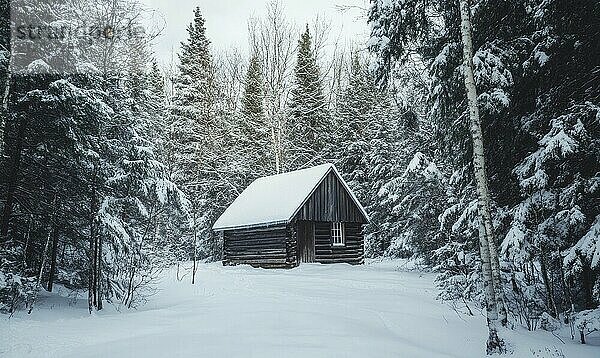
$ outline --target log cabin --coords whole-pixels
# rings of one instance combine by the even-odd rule
[[[256,267],[271,268],[289,268],[297,266],[301,263],[339,263],[360,264],[364,263],[364,245],[363,226],[370,220],[365,210],[332,163],[257,179],[248,186],[224,212],[213,225],[213,231],[222,232],[224,244],[223,265],[249,264]]]

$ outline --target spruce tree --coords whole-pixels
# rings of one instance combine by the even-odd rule
[[[249,119],[254,119],[261,118],[264,114],[263,106],[264,96],[263,83],[260,62],[256,54],[251,57],[248,68],[244,85],[244,92],[242,100],[242,114]]]
[[[290,107],[292,115],[290,121],[287,137],[287,143],[289,151],[288,169],[317,164],[322,161],[323,151],[328,140],[328,135],[330,127],[330,120],[322,86],[322,80],[308,25],[305,31],[301,36],[298,45],[297,63],[294,70],[295,80]]]
[[[206,36],[205,20],[198,6],[194,11],[194,18],[192,23],[188,25],[187,31],[189,36],[186,42],[181,43],[181,52],[179,56],[180,63],[179,68],[180,73],[176,84],[177,90],[177,95],[181,105],[188,106],[196,106],[200,112],[199,115],[206,116],[210,109],[210,105],[213,100],[212,96],[214,92],[213,63],[209,48],[211,43]]]
[[[218,101],[216,97],[217,82],[215,76],[215,68],[210,51],[210,42],[206,36],[205,21],[199,8],[195,8],[193,21],[188,27],[189,38],[181,46],[179,71],[174,84],[175,89],[168,121],[169,152],[171,177],[185,192],[192,205],[192,224],[186,235],[190,249],[188,258],[208,257],[215,259],[220,258],[220,244],[217,236],[210,228],[227,201],[229,193],[222,190],[221,168],[225,158],[223,154],[225,131],[222,115],[217,105]]]
[[[327,156],[336,160],[336,165],[361,202],[368,209],[371,216],[371,223],[365,228],[366,238],[366,255],[371,256],[381,256],[389,246],[391,241],[387,231],[388,208],[377,195],[384,184],[399,173],[399,161],[396,155],[399,149],[396,145],[398,138],[397,127],[399,118],[389,92],[376,86],[374,73],[368,69],[367,60],[354,53],[351,58],[348,83],[336,106],[332,121],[333,127],[331,138],[327,146]]]
[[[203,193],[201,187],[205,178],[200,170],[204,165],[211,145],[208,141],[213,119],[210,109],[213,101],[212,95],[214,91],[212,73],[213,68],[212,59],[209,49],[210,42],[206,36],[205,21],[198,6],[194,11],[194,19],[187,29],[189,37],[181,46],[179,71],[174,83],[175,91],[169,121],[171,156],[174,162],[171,166],[174,171],[171,175],[180,184],[198,211]]]
[[[243,95],[241,100],[242,104],[240,122],[238,126],[239,136],[236,151],[245,163],[251,179],[273,172],[273,168],[270,167],[269,157],[270,135],[264,111],[264,85],[259,58],[255,54],[251,57],[246,76]]]

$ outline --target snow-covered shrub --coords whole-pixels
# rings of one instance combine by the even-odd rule
[[[478,258],[471,252],[465,250],[466,244],[462,244],[455,242],[451,242],[436,250],[434,254],[434,260],[440,263],[433,268],[439,273],[435,280],[436,284],[440,290],[438,298],[447,301],[452,301],[463,302],[468,309],[467,301],[471,301],[475,304],[481,306],[484,304],[483,287],[481,279],[477,268],[479,263]]]
[[[585,336],[593,332],[600,331],[600,308],[595,309],[582,311],[578,313],[574,316],[574,324],[577,330],[579,331],[581,343],[585,343]]]
[[[434,250],[443,244],[444,236],[439,233],[439,224],[438,217],[443,210],[445,190],[445,179],[443,174],[434,162],[423,153],[417,151],[407,163],[402,174],[384,183],[377,193],[380,205],[386,212],[386,221],[388,225],[388,236],[389,246],[383,253],[390,256],[402,255],[403,257],[417,255],[429,263]]]
[[[0,312],[5,313],[10,313],[25,306],[32,298],[34,294],[36,281],[34,276],[23,274],[23,268],[21,258],[19,254],[22,246],[9,241],[0,245]]]
[[[411,231],[406,231],[393,238],[391,242],[389,247],[384,251],[384,256],[388,257],[397,258],[409,258],[414,255],[415,250],[411,245],[409,240],[412,235]]]
[[[533,330],[537,329],[540,323],[540,319],[547,309],[544,299],[544,288],[542,283],[535,280],[534,276],[530,273],[522,272],[514,270],[510,276],[510,280],[509,284],[505,284],[505,299],[508,311],[512,313],[518,322],[529,330]]]
[[[540,318],[540,328],[541,328],[547,331],[554,331],[560,328],[560,321],[559,321],[546,312],[543,312]]]
[[[34,295],[35,289],[35,277],[23,277],[18,274],[11,272],[4,272],[0,271],[0,312],[5,313],[9,313],[24,307],[30,301]]]

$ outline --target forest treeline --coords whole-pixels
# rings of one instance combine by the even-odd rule
[[[366,17],[373,31],[368,42],[342,45],[326,21],[316,21],[298,27],[285,18],[281,3],[271,3],[263,17],[248,20],[249,56],[238,50],[217,51],[208,38],[201,9],[196,9],[175,64],[161,67],[151,52],[150,36],[124,41],[97,41],[64,64],[65,52],[36,48],[40,55],[23,71],[12,73],[8,69],[20,52],[10,51],[10,2],[2,0],[0,81],[2,96],[0,199],[0,310],[31,308],[41,287],[51,291],[54,285],[88,292],[90,312],[109,302],[130,307],[145,301],[161,268],[183,261],[220,260],[222,239],[210,230],[213,222],[249,183],[258,177],[330,162],[335,164],[372,217],[365,229],[367,257],[410,257],[437,271],[441,299],[454,302],[458,310],[471,315],[484,303],[479,256],[479,226],[463,68],[458,1],[373,1]],[[532,329],[577,321],[597,308],[600,300],[600,8],[595,1],[481,1],[472,3],[473,63],[491,198],[494,239],[498,245],[506,305],[512,319]],[[49,9],[35,1],[13,1],[13,12],[26,7],[48,12],[48,21],[67,17],[83,22],[136,24],[147,10],[134,0],[62,2]]]

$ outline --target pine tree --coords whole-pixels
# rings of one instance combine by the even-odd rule
[[[389,200],[384,200],[388,193],[384,187],[391,180],[400,174],[400,165],[395,157],[398,147],[396,147],[397,141],[394,140],[397,127],[387,116],[382,116],[372,121],[373,134],[369,141],[369,149],[366,155],[367,176],[369,180],[366,196],[371,198],[366,205],[372,219],[365,229],[366,254],[373,257],[383,256],[392,243],[394,236],[398,234],[392,227],[393,223],[391,217],[392,208]]]
[[[287,135],[287,143],[289,151],[288,169],[292,169],[317,164],[322,160],[323,151],[328,140],[328,135],[330,119],[322,87],[322,80],[317,62],[316,55],[312,45],[312,40],[308,26],[301,36],[298,45],[297,62],[295,68],[295,80],[290,107],[292,114]]]
[[[239,135],[236,152],[240,155],[240,166],[246,164],[250,178],[254,178],[265,175],[272,172],[269,161],[269,153],[268,149],[270,144],[269,129],[264,111],[264,84],[259,59],[255,53],[251,58],[248,68],[244,85],[244,92],[241,100],[242,104],[239,128]]]
[[[2,161],[2,166],[11,169],[0,173],[0,192],[2,196],[2,230],[6,232],[8,240],[0,248],[0,272],[7,285],[0,288],[1,309],[11,310],[24,305],[31,309],[37,292],[44,284],[50,291],[55,282],[74,289],[88,289],[89,311],[102,309],[104,302],[122,300],[127,304],[142,299],[158,264],[153,234],[158,212],[168,211],[182,215],[186,202],[180,190],[166,178],[166,172],[155,154],[154,129],[162,117],[157,109],[163,106],[148,90],[148,58],[140,44],[134,44],[130,51],[116,52],[113,60],[126,65],[110,73],[99,71],[90,66],[72,74],[37,72],[61,64],[59,59],[46,57],[45,67],[38,58],[30,72],[14,76],[8,103],[12,114],[4,139],[12,150]],[[79,67],[81,59],[75,58],[71,69]],[[59,10],[75,11],[66,4]],[[113,3],[123,12],[123,3]],[[91,17],[98,14],[84,14]]]
[[[198,181],[198,174],[197,167],[189,163],[202,161],[203,151],[211,144],[206,142],[210,132],[214,128],[211,108],[214,102],[212,96],[214,92],[213,71],[212,59],[209,50],[209,41],[206,36],[205,22],[199,7],[194,10],[194,20],[187,28],[189,39],[181,45],[179,72],[175,80],[175,92],[169,122],[170,129],[173,133],[170,137],[175,147],[172,151],[173,167],[175,171],[174,178],[182,183],[186,183],[185,188],[189,193],[196,190],[189,183]]]
[[[391,109],[378,106],[385,95],[375,84],[373,74],[369,71],[365,60],[359,57],[358,53],[353,53],[350,67],[350,75],[348,83],[336,105],[332,120],[333,127],[332,138],[328,143],[326,152],[328,157],[336,159],[336,166],[352,188],[361,202],[367,205],[370,201],[370,196],[366,187],[370,181],[368,176],[367,161],[370,141],[374,136],[375,123],[380,123],[379,116]]]
[[[188,259],[207,257],[214,259],[220,258],[221,245],[218,237],[210,228],[227,202],[231,193],[227,183],[223,183],[221,170],[226,159],[222,154],[223,148],[227,145],[224,141],[226,130],[223,114],[218,107],[216,71],[209,48],[210,42],[206,36],[205,21],[198,7],[194,12],[194,20],[188,27],[189,38],[181,47],[179,73],[175,80],[175,91],[168,121],[169,133],[169,151],[171,177],[184,191],[191,202],[192,208],[191,218],[193,222],[186,236],[191,244]],[[229,189],[223,191],[224,186]]]
[[[371,215],[371,223],[365,227],[367,256],[380,256],[387,252],[397,232],[391,227],[390,203],[379,195],[385,184],[401,173],[400,166],[401,161],[399,141],[399,133],[404,130],[400,125],[400,116],[389,91],[380,89],[376,84],[374,73],[369,70],[367,60],[354,53],[351,58],[348,83],[336,106],[332,122],[333,128],[326,152],[328,157],[335,158],[337,167]]]
[[[209,50],[210,42],[206,36],[205,20],[198,6],[194,11],[194,19],[187,29],[189,37],[187,41],[181,44],[181,52],[179,56],[180,63],[179,68],[179,76],[176,85],[177,93],[177,97],[181,104],[189,106],[196,104],[199,112],[197,115],[202,116],[207,116],[209,112],[211,102],[213,102],[214,85],[212,57]],[[205,120],[208,118],[201,118]]]
[[[264,114],[263,106],[264,96],[262,75],[259,60],[256,54],[251,57],[247,72],[242,101],[242,114],[248,119],[260,119]]]

